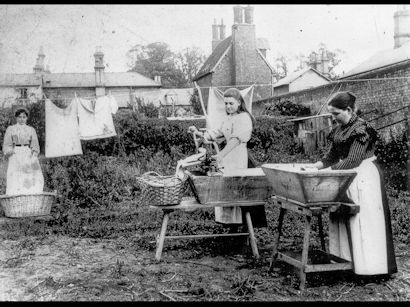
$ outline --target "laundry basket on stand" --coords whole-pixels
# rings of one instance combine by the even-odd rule
[[[56,196],[56,192],[45,192],[37,194],[31,194],[9,195],[0,195],[0,202],[3,209],[6,217],[18,218],[19,217],[31,217],[49,215],[51,211],[52,204],[54,203]]]
[[[177,175],[165,176],[159,175],[158,173],[151,171],[136,178],[139,185],[140,185],[142,193],[142,203],[158,206],[175,205],[180,203],[182,199],[183,194],[187,187],[187,182],[188,176],[184,172],[184,177],[180,179]]]

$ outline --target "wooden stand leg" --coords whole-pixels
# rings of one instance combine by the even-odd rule
[[[252,223],[250,212],[246,212],[245,217],[246,215],[246,220],[249,234],[249,238],[252,250],[253,255],[257,260],[259,257],[259,255],[257,247],[256,240]]]
[[[274,240],[273,247],[272,256],[269,268],[269,272],[271,272],[272,269],[277,257],[278,251],[278,247],[280,239],[282,227],[282,225],[285,213],[286,213],[286,209],[282,208],[281,207],[280,211],[278,223],[277,231],[274,235]]]
[[[323,225],[322,218],[322,214],[319,214],[318,217],[319,234],[320,238],[322,251],[327,252],[325,253],[329,252],[327,251],[325,242],[324,238]]]
[[[308,259],[309,241],[311,226],[311,216],[306,215],[305,218],[305,229],[303,245],[302,256],[301,263],[302,261],[302,266],[300,270],[300,287],[299,285],[300,290],[304,290],[305,289],[306,277],[305,266],[307,265]]]
[[[159,239],[157,243],[157,248],[155,258],[158,261],[160,261],[163,247],[165,238],[166,230],[169,219],[169,214],[168,212],[164,212],[164,214]]]

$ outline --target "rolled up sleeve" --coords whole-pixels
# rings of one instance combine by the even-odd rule
[[[231,139],[233,138],[237,138],[241,143],[246,143],[250,140],[252,132],[252,121],[250,117],[247,113],[243,112],[245,113],[240,113],[234,121],[233,124]]]

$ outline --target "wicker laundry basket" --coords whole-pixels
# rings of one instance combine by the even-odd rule
[[[158,206],[175,205],[180,203],[183,195],[188,183],[188,175],[184,174],[184,176],[182,179],[174,175],[172,176],[162,176],[155,172],[148,172],[136,178],[139,185],[140,185],[142,193],[142,202],[146,204]]]
[[[11,195],[13,196],[5,195],[0,195],[0,202],[3,208],[6,217],[31,217],[49,215],[51,211],[51,207],[56,197],[56,193],[48,192],[44,192],[40,194],[33,194]]]

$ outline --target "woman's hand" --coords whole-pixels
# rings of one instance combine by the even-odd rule
[[[188,132],[190,133],[194,133],[198,132],[198,130],[195,126],[191,126],[188,128]]]
[[[317,162],[309,165],[303,165],[305,166],[301,167],[301,170],[312,171],[316,171],[323,168],[323,163],[320,161]]]
[[[216,164],[216,165],[218,168],[222,168],[222,158],[220,154],[215,154],[217,155],[213,155],[212,154],[211,159],[215,160]]]

